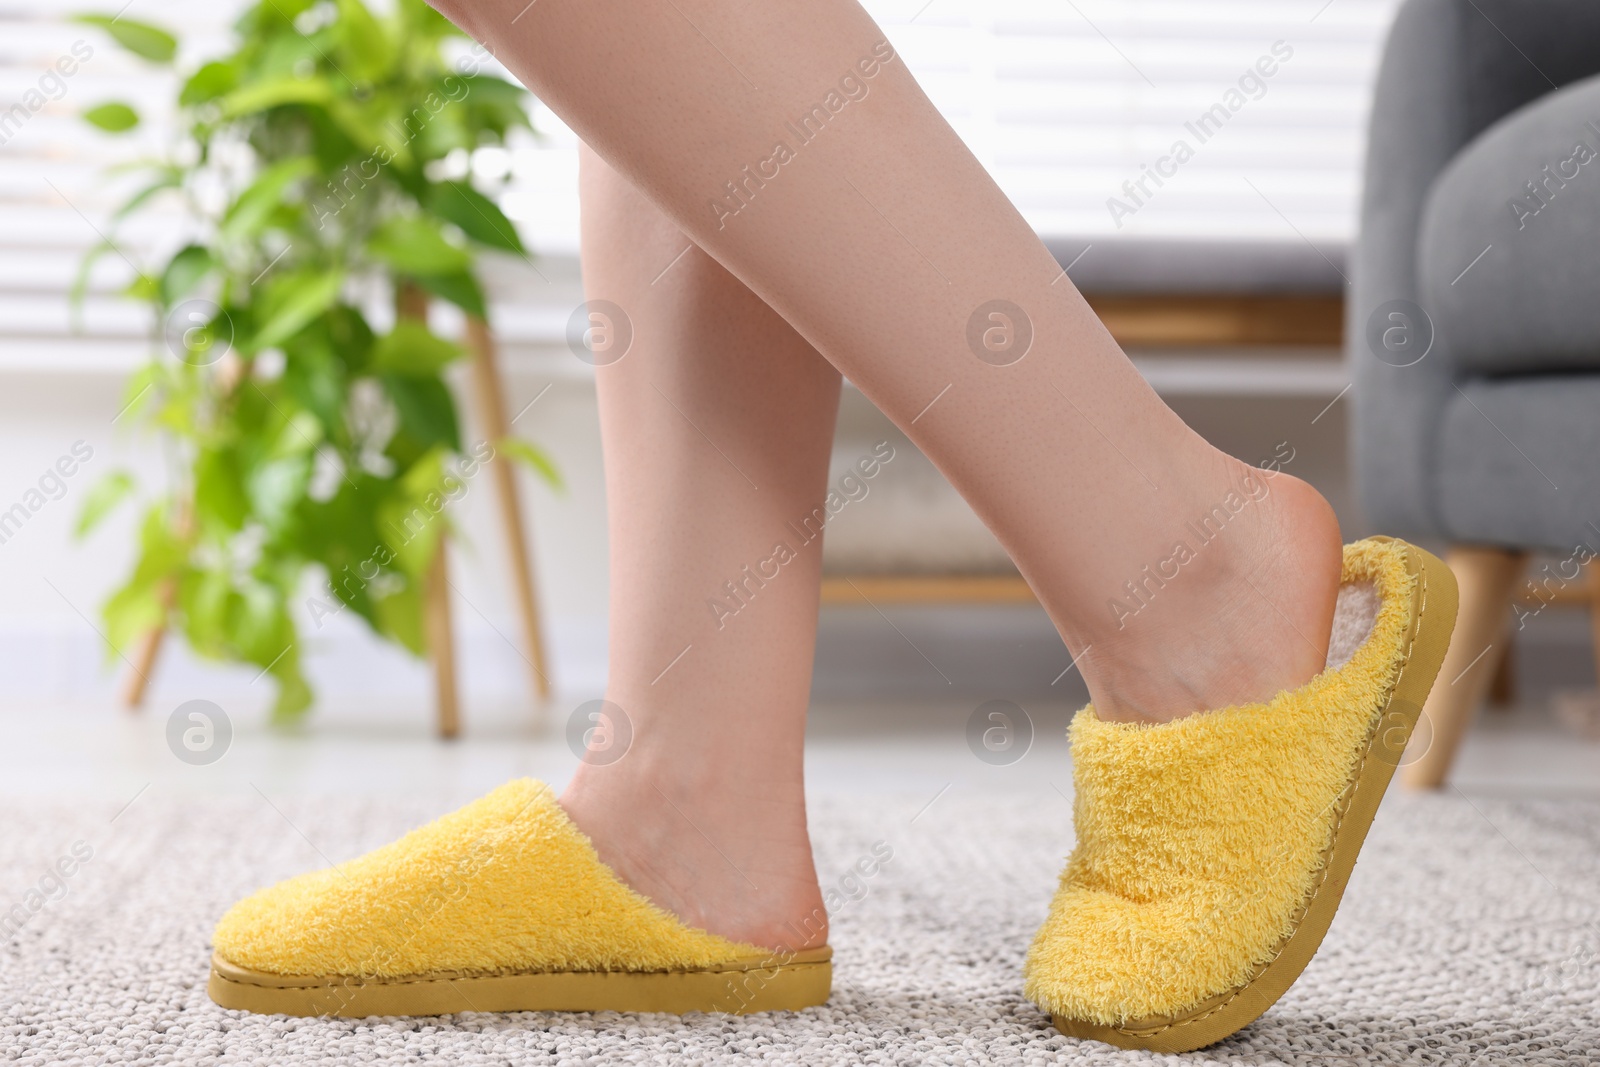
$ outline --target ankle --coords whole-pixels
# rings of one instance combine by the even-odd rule
[[[792,783],[779,774],[769,775],[758,788],[736,783],[736,770],[720,778],[708,760],[657,761],[645,753],[630,753],[628,759],[607,767],[582,766],[560,798],[561,805],[623,882],[688,924],[734,940],[780,951],[798,951],[827,943],[827,917],[814,868],[805,820],[803,787],[797,775]]]
[[[1258,470],[1228,458],[1225,484],[1213,502],[1173,514],[1166,526],[1175,532],[1168,552],[1135,568],[1086,637],[1089,650],[1081,663],[1098,715],[1120,721],[1163,721],[1211,708],[1270,699],[1277,692],[1304,684],[1324,667],[1342,561],[1342,546],[1336,517],[1324,498],[1310,485],[1285,473]]]

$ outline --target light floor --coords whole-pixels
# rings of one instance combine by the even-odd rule
[[[140,795],[261,795],[268,797],[327,794],[440,796],[465,801],[516,775],[532,775],[561,787],[578,762],[565,741],[565,723],[577,700],[550,703],[542,717],[523,708],[473,708],[462,739],[446,743],[433,738],[426,706],[322,708],[299,729],[286,733],[249,720],[233,723],[234,735],[223,757],[205,767],[186,764],[169,749],[165,706],[131,714],[111,706],[12,706],[0,712],[0,798],[82,796],[116,806]],[[1072,782],[1065,731],[1077,703],[1021,700],[1034,731],[1027,753],[1008,765],[985,764],[968,744],[968,723],[981,701],[870,699],[821,701],[811,709],[806,771],[812,795],[863,791],[944,799],[970,791],[996,792],[1067,809]],[[1544,704],[1481,712],[1459,758],[1453,783],[1465,792],[1515,797],[1600,796],[1600,742],[1577,737]]]

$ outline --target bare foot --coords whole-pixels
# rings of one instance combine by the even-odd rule
[[[611,766],[581,766],[559,803],[595,845],[600,856],[626,884],[691,925],[728,938],[776,950],[792,951],[821,946],[827,942],[827,915],[814,867],[806,823],[798,751],[793,776],[777,774],[749,780],[736,761],[721,761],[702,744],[674,756],[635,750]]]
[[[1325,499],[1310,485],[1285,473],[1263,471],[1226,458],[1225,479],[1234,496],[1213,492],[1216,502],[1174,514],[1172,550],[1139,570],[1104,614],[1081,665],[1098,715],[1107,720],[1162,722],[1200,711],[1269,699],[1278,692],[1303,685],[1324,668],[1342,565],[1342,544],[1337,519]]]
[[[1264,700],[1310,680],[1325,664],[1343,553],[1333,510],[1311,486],[1285,473],[1270,474],[1220,456],[1221,474],[1169,515],[1173,539],[1187,550],[1150,560],[1150,571],[1130,573],[1120,612],[1085,611],[1099,625],[1082,628],[1091,645],[1081,662],[1098,715],[1117,721],[1163,721],[1236,703]],[[632,750],[614,765],[582,765],[560,802],[622,881],[689,924],[738,941],[790,952],[827,943],[827,914],[814,867],[806,825],[799,749],[769,752],[763,738],[724,736],[751,723],[744,718],[726,732],[663,724],[652,738],[641,731]],[[1193,503],[1214,497],[1222,512]]]

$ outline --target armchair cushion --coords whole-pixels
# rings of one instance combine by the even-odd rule
[[[1600,429],[1600,375],[1545,375],[1511,379],[1477,379],[1452,388],[1441,423],[1436,455],[1436,492],[1444,536],[1455,542],[1544,549],[1570,555],[1577,544],[1600,545],[1600,513],[1593,505],[1600,497]]]
[[[1423,306],[1434,320],[1437,342],[1447,346],[1462,376],[1600,370],[1600,297],[1594,286],[1600,274],[1600,76],[1593,76],[1551,93],[1499,120],[1470,142],[1435,180],[1426,200],[1418,236],[1418,274]]]

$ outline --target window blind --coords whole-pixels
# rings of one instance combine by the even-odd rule
[[[1364,122],[1379,45],[1398,0],[1245,0],[1200,4],[1187,0],[869,0],[868,8],[936,104],[1037,230],[1047,237],[1107,241],[1119,238],[1338,243],[1353,233]],[[13,2],[0,15],[0,363],[127,364],[138,357],[126,342],[148,336],[147,312],[112,295],[134,268],[115,255],[101,259],[76,326],[66,298],[80,257],[97,242],[122,188],[101,176],[106,164],[163,151],[171,141],[172,74],[124,54],[96,30],[66,21],[79,5],[58,1],[48,10]],[[577,248],[575,137],[545,107],[534,105],[541,138],[476,153],[472,165],[479,174],[512,176],[501,202],[537,253],[568,256]],[[134,0],[127,13],[179,31],[184,67],[224,47],[238,0]],[[84,108],[109,100],[128,100],[146,120],[128,136],[106,138],[76,117]],[[176,208],[146,218],[128,232],[132,262],[184,237]],[[76,46],[92,51],[67,77],[58,65]]]
[[[1347,240],[1353,231],[1364,124],[1381,39],[1396,5],[1394,0],[1243,0],[1207,3],[1094,0],[997,0],[982,4],[934,0],[909,18],[895,17],[902,5],[875,5],[887,29],[936,102],[1038,231],[1048,236]]]

